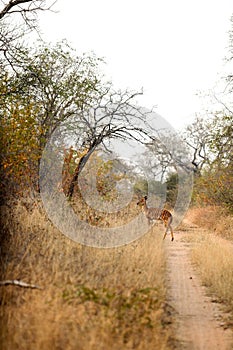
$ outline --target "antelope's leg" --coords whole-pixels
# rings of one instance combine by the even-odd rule
[[[173,241],[174,240],[174,236],[173,231],[171,224],[172,220],[172,217],[170,217],[168,221],[168,226],[170,229],[172,239],[170,240]]]
[[[165,239],[165,238],[167,234],[169,228],[170,230],[172,239],[170,240],[172,241],[174,240],[174,236],[171,224],[172,218],[169,218],[168,221],[164,221],[164,222],[166,229],[163,239]]]
[[[169,228],[167,221],[164,220],[164,224],[166,229],[163,239],[164,240],[166,236],[168,231],[168,226]]]
[[[170,226],[171,236],[172,237],[171,241],[175,240],[174,239],[174,236],[173,231],[171,225],[168,226]]]

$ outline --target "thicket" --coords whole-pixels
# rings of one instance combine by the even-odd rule
[[[231,212],[233,211],[233,186],[232,188],[233,179],[233,115],[227,115],[218,115],[206,121],[206,131],[207,135],[206,139],[205,148],[209,150],[205,157],[203,166],[200,172],[195,177],[195,183],[193,195],[193,203],[200,205],[211,205],[222,206]]]

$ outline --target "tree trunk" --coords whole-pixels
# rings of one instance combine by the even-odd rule
[[[79,162],[75,170],[69,186],[67,194],[67,196],[70,200],[72,197],[74,192],[74,188],[77,183],[79,175],[86,164],[91,155],[94,151],[96,147],[96,146],[92,148],[87,152],[87,154],[81,157]]]

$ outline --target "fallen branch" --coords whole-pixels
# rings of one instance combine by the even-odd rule
[[[16,285],[20,287],[35,289],[43,289],[43,288],[37,285],[25,283],[25,282],[17,280],[6,280],[4,281],[0,281],[0,286],[12,285]]]

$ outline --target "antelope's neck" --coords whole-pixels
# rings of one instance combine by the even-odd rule
[[[146,215],[148,212],[148,208],[146,203],[144,203],[143,209]]]

